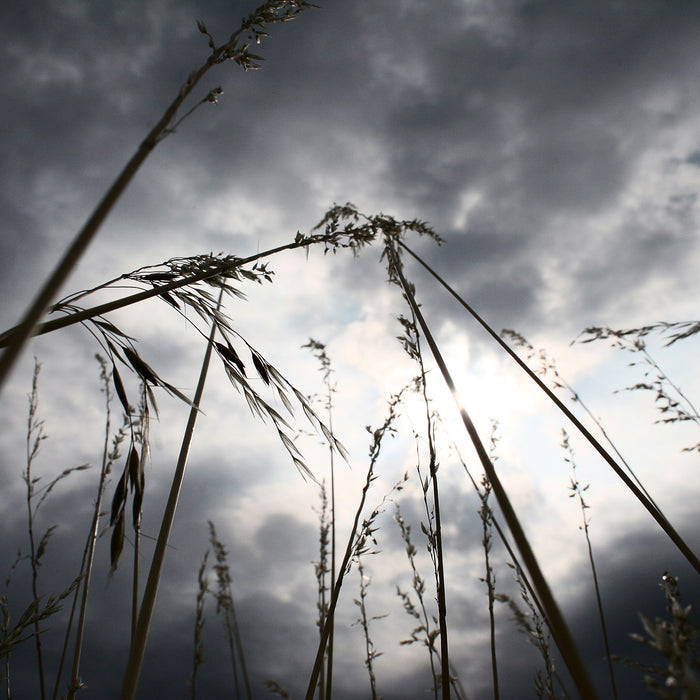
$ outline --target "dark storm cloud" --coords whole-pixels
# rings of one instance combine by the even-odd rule
[[[693,95],[693,47],[698,31],[698,7],[686,3],[672,8],[667,4],[591,3],[567,9],[550,3],[521,3],[496,18],[507,38],[472,27],[464,30],[458,21],[469,9],[451,7],[458,20],[448,23],[428,6],[411,6],[414,15],[397,32],[393,74],[385,78],[385,89],[392,99],[376,109],[385,110],[383,140],[390,163],[387,170],[397,196],[404,197],[449,240],[441,251],[426,253],[466,295],[505,324],[504,306],[527,323],[542,323],[529,290],[518,303],[506,289],[501,295],[492,280],[521,279],[532,291],[542,284],[537,269],[554,236],[572,242],[571,251],[589,249],[583,233],[588,218],[616,204],[649,143],[678,119],[686,119],[685,94]],[[462,230],[452,225],[463,192],[479,192],[479,200]],[[600,271],[602,295],[610,293],[610,281],[616,279],[616,292],[625,292],[642,283],[642,276],[621,281],[609,271]],[[644,269],[643,261],[655,257],[655,242],[637,238],[634,245],[640,261],[626,269]],[[481,269],[483,280],[454,269],[458,264]],[[608,230],[609,246],[626,239],[625,231]],[[572,265],[573,284],[586,288],[586,278]],[[415,60],[423,72],[416,77],[409,68]],[[516,260],[519,267],[532,268],[531,275],[512,268]],[[492,261],[492,250],[498,251],[498,265]],[[402,75],[400,55],[408,67]],[[678,249],[667,255],[678,260]]]
[[[674,185],[700,165],[697,136],[680,139],[695,123],[700,4],[693,2],[532,1],[492,3],[335,1],[287,26],[276,26],[259,51],[266,57],[262,71],[245,75],[233,65],[221,66],[204,81],[196,100],[220,83],[225,89],[218,105],[206,104],[160,145],[106,225],[89,260],[97,269],[80,271],[90,284],[165,257],[223,249],[232,253],[292,238],[296,229],[314,224],[333,201],[353,201],[363,209],[428,220],[448,241],[441,249],[422,241],[415,248],[498,328],[512,325],[526,332],[556,324],[573,333],[613,307],[619,297],[642,295],[647,284],[679,270],[678,285],[689,279],[697,242],[697,187]],[[0,33],[5,73],[0,90],[3,105],[0,267],[3,323],[12,324],[45,272],[193,68],[206,59],[206,41],[193,24],[198,17],[220,41],[256,3],[182,2],[64,2],[4,3]],[[240,620],[257,693],[268,676],[302,694],[316,643],[312,571],[317,535],[303,518],[267,513],[245,531],[217,523],[240,582]],[[268,476],[264,456],[253,449],[217,461],[214,446],[194,453],[177,523],[143,684],[145,696],[180,697],[189,674],[196,572],[207,544],[206,519],[224,511],[220,482],[226,479],[227,506],[235,511]],[[638,610],[659,610],[658,574],[678,561],[664,561],[666,545],[656,536],[631,533],[600,553],[615,649],[626,655]],[[91,609],[91,643],[85,653],[85,676],[97,697],[115,697],[121,681],[129,604],[114,593],[129,586],[122,570],[108,583],[105,548]],[[201,697],[218,697],[232,688],[226,652],[211,606],[206,623],[211,660],[201,670]],[[499,643],[510,661],[503,676],[504,695],[515,697],[532,682],[532,660],[501,614]],[[333,276],[334,293],[349,290],[370,302],[384,279],[372,252]],[[603,689],[601,655],[590,596],[578,604],[567,601],[571,622]],[[477,542],[460,551],[460,531],[478,529],[476,498],[448,491],[444,507],[456,515],[447,539],[461,555],[473,554]],[[143,354],[169,379],[187,350],[181,332],[177,338],[143,338]],[[381,690],[387,698],[425,697],[427,658],[423,669],[385,671],[396,683]],[[3,503],[3,560],[10,563],[25,534],[13,504]],[[416,273],[419,297],[429,317],[452,321],[458,311]],[[571,284],[560,315],[549,319],[543,306],[552,266]],[[87,517],[93,487],[79,489],[80,507],[64,496],[45,510],[46,523],[71,512],[74,521]],[[471,665],[465,683],[471,697],[490,697],[488,666]],[[339,679],[337,698],[367,697],[362,667]],[[645,155],[669,164],[663,193],[645,182]],[[15,659],[16,685],[34,688],[32,649]],[[452,619],[469,627],[478,617],[467,594],[455,596]],[[254,440],[237,414],[227,415],[218,431]],[[86,405],[85,395],[71,385],[71,395],[56,402],[69,414]],[[278,231],[237,215],[242,204],[280,224]],[[78,356],[76,335],[39,346]],[[14,454],[3,461],[3,490],[21,469]],[[51,560],[54,581],[69,581],[73,563]],[[230,220],[206,223],[210,206],[231,206]],[[404,513],[419,524],[422,504],[408,502]],[[166,484],[157,480],[148,498],[162,502]],[[631,183],[640,185],[628,208],[621,207]],[[395,533],[386,540],[390,553],[404,547]],[[179,440],[163,436],[158,447],[175,450]],[[27,590],[28,579],[19,575],[11,590]],[[157,530],[157,512],[146,519],[149,532]],[[623,697],[638,697],[632,680]],[[602,233],[590,222],[601,216]],[[65,541],[57,531],[56,552]]]
[[[125,160],[125,148],[133,148],[154,116],[150,93],[163,103],[163,94],[157,88],[165,82],[148,80],[151,87],[138,94],[135,89],[143,72],[148,74],[161,47],[158,28],[162,25],[154,4],[146,13],[131,5],[115,13],[104,5],[48,3],[14,4],[3,8],[3,59],[7,69],[2,86],[4,125],[2,152],[5,171],[13,174],[5,194],[9,200],[9,215],[2,218],[9,223],[22,216],[27,222],[23,228],[6,227],[2,235],[5,246],[31,246],[34,255],[21,257],[28,269],[40,276],[67,242],[69,233],[78,227]],[[27,298],[35,284],[17,286],[16,291]],[[9,323],[5,308],[2,319]],[[134,122],[124,117],[129,112]]]

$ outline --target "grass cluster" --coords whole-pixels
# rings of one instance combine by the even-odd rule
[[[595,559],[588,487],[579,483],[570,432],[579,432],[644,508],[691,568],[700,574],[700,560],[661,509],[593,413],[559,373],[553,360],[513,331],[496,332],[411,246],[411,236],[425,236],[440,245],[443,241],[425,222],[361,213],[351,204],[333,206],[309,234],[298,233],[290,243],[249,257],[202,255],[172,258],[54,301],[64,281],[150,152],[199,106],[218,100],[222,90],[211,89],[187,110],[184,103],[211,67],[230,60],[246,70],[259,67],[260,56],[250,51],[275,24],[293,19],[313,6],[302,0],[268,0],[249,16],[220,44],[202,23],[197,24],[211,52],[205,62],[190,74],[156,126],[144,140],[37,295],[20,324],[0,335],[0,388],[29,337],[80,323],[97,344],[100,379],[105,398],[105,427],[100,469],[80,567],[62,589],[45,594],[47,576],[41,568],[56,525],[43,526],[42,505],[86,465],[67,468],[46,482],[35,467],[46,437],[39,411],[39,363],[35,368],[29,400],[25,470],[27,539],[14,562],[9,562],[1,607],[0,656],[5,697],[24,694],[13,687],[12,661],[19,645],[33,645],[40,698],[73,697],[88,692],[81,671],[90,589],[101,535],[108,533],[111,575],[124,565],[124,551],[131,549],[129,657],[123,673],[122,700],[137,695],[164,565],[212,359],[216,359],[254,416],[267,422],[303,478],[316,482],[322,467],[308,464],[295,441],[294,411],[302,414],[328,447],[330,485],[320,481],[319,554],[314,566],[317,591],[318,646],[310,656],[306,699],[331,700],[335,686],[337,609],[357,569],[356,626],[362,636],[367,683],[363,696],[381,697],[382,677],[375,633],[386,615],[372,600],[373,562],[381,559],[380,535],[385,511],[392,511],[405,551],[410,588],[397,586],[396,593],[413,629],[397,645],[424,647],[433,698],[467,698],[471,678],[454,665],[448,622],[451,585],[447,562],[440,447],[469,440],[479,466],[474,470],[455,450],[477,499],[480,527],[473,534],[483,549],[482,585],[486,607],[493,697],[501,695],[499,603],[541,656],[531,691],[541,697],[599,697],[602,690],[596,686],[497,466],[498,438],[496,425],[486,445],[461,395],[407,270],[406,258],[417,261],[447,291],[554,404],[568,425],[562,434],[564,461],[570,469],[570,496],[578,503],[600,627],[601,653],[609,680],[604,692],[618,698],[614,658],[606,622],[606,607]],[[348,457],[333,427],[334,396],[338,390],[325,344],[311,338],[307,346],[319,362],[323,377],[321,409],[238,331],[226,312],[226,300],[244,297],[244,284],[273,282],[267,259],[290,250],[314,246],[333,253],[378,246],[390,283],[404,303],[398,339],[414,367],[415,379],[388,399],[386,418],[376,427],[367,426],[369,445],[365,477],[349,528],[341,530],[336,503],[336,459]],[[251,698],[260,690],[253,687],[234,595],[234,572],[227,549],[209,520],[209,544],[196,577],[192,668],[182,687],[194,698],[206,666],[205,628],[207,603],[215,602],[229,656],[233,693]],[[194,394],[190,397],[164,378],[108,313],[157,297],[203,341],[203,357]],[[644,631],[638,640],[660,652],[665,662],[641,670],[650,689],[662,697],[698,697],[700,685],[697,633],[672,574],[661,580],[671,619],[642,619]],[[622,330],[587,328],[577,342],[608,341],[631,355],[644,377],[626,390],[652,392],[663,423],[700,424],[695,405],[651,355],[645,339],[653,334],[667,337],[669,345],[693,338],[700,330],[698,321]],[[147,576],[142,575],[141,531],[147,493],[146,470],[151,448],[150,421],[158,416],[157,393],[186,404],[189,413]],[[385,440],[400,431],[408,398],[421,402],[420,426],[412,426],[416,447],[415,471],[408,471],[384,494],[374,494]],[[461,421],[462,436],[447,435],[431,399],[430,382],[441,380],[453,395]],[[60,656],[49,659],[43,643],[60,609],[69,610]],[[13,604],[12,581],[20,567],[28,569],[31,601],[22,609]],[[409,483],[422,495],[419,522],[410,522],[400,498]],[[107,303],[91,305],[99,292],[120,290],[126,283],[137,291]],[[268,691],[287,697],[283,679],[269,679]],[[503,570],[509,571],[516,593],[499,588]],[[582,419],[563,403],[562,392],[583,410]],[[139,392],[128,391],[122,373],[133,374]],[[115,429],[112,413],[116,402],[123,417]],[[40,324],[47,308],[59,317]],[[689,454],[700,451],[699,443],[683,447]],[[523,359],[505,339],[526,352]]]

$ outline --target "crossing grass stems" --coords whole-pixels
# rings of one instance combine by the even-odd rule
[[[222,44],[198,21],[211,55],[193,72],[86,223],[18,326],[0,335],[0,388],[30,336],[79,323],[98,345],[100,379],[105,397],[105,437],[95,501],[80,569],[60,592],[44,593],[40,567],[57,525],[39,526],[41,507],[57,486],[88,465],[71,466],[46,482],[36,466],[46,436],[39,412],[39,363],[35,365],[29,402],[26,443],[27,544],[9,567],[0,606],[0,653],[6,698],[11,698],[11,657],[19,644],[34,644],[40,698],[49,696],[48,664],[56,664],[53,699],[59,695],[64,664],[72,666],[66,694],[71,698],[84,691],[80,662],[90,586],[108,476],[116,465],[123,465],[112,495],[109,521],[112,571],[119,566],[125,540],[129,497],[134,538],[131,649],[121,698],[135,697],[168,540],[212,356],[218,358],[231,382],[255,415],[267,419],[303,478],[316,480],[316,469],[308,465],[291,436],[290,413],[298,407],[328,444],[331,463],[331,503],[329,512],[325,487],[321,492],[320,557],[315,567],[318,591],[319,641],[315,662],[311,663],[307,697],[332,698],[334,614],[351,568],[356,567],[360,577],[358,605],[372,698],[381,686],[380,651],[375,648],[369,629],[384,618],[369,613],[371,591],[365,569],[367,556],[379,557],[380,517],[391,502],[406,550],[407,572],[413,593],[397,588],[404,609],[417,625],[403,644],[419,643],[427,649],[434,696],[465,698],[470,679],[460,677],[450,659],[446,594],[450,584],[443,548],[437,443],[453,440],[438,429],[429,394],[424,344],[458,403],[465,428],[478,454],[484,472],[477,480],[464,464],[470,481],[480,500],[494,697],[499,697],[495,602],[506,604],[519,628],[541,652],[543,667],[535,676],[535,691],[541,696],[569,695],[553,663],[554,653],[560,656],[579,695],[590,699],[598,695],[497,472],[494,436],[488,453],[459,397],[405,267],[405,257],[412,257],[473,316],[588,439],[654,518],[693,567],[700,571],[700,562],[629,467],[598,422],[597,426],[619,460],[615,460],[553,393],[566,390],[583,405],[578,395],[550,362],[532,372],[533,347],[513,330],[505,336],[529,353],[525,361],[410,247],[408,238],[417,235],[444,242],[425,222],[361,213],[351,204],[332,206],[315,228],[284,245],[249,257],[201,255],[173,259],[127,273],[96,287],[68,295],[51,307],[60,318],[40,325],[41,318],[103,222],[151,151],[199,107],[218,100],[222,91],[215,87],[184,112],[185,101],[212,66],[231,60],[246,70],[258,68],[262,59],[249,48],[267,36],[270,26],[296,18],[314,5],[302,0],[271,0],[259,6]],[[321,246],[326,253],[349,250],[354,254],[371,244],[380,245],[388,276],[406,304],[399,341],[418,369],[414,382],[389,398],[386,421],[372,430],[367,473],[341,562],[336,563],[335,456],[347,456],[333,429],[331,365],[324,343],[309,341],[324,373],[327,419],[321,419],[306,396],[236,330],[225,312],[225,300],[244,297],[241,285],[273,281],[268,259],[294,249]],[[106,315],[154,296],[183,317],[204,344],[205,351],[194,398],[182,393],[141,356],[133,338]],[[190,415],[145,592],[139,601],[139,535],[145,495],[145,466],[149,452],[149,419],[158,413],[156,394],[159,390],[189,406]],[[627,390],[652,392],[663,422],[700,423],[695,405],[653,358],[645,341],[653,334],[665,336],[669,345],[693,338],[700,330],[700,322],[690,321],[619,330],[604,327],[585,329],[577,343],[610,340],[614,346],[631,353],[645,376]],[[638,640],[660,651],[668,662],[663,671],[643,669],[649,687],[663,697],[680,697],[669,692],[698,693],[697,631],[680,599],[677,579],[667,573],[661,582],[671,620],[642,620],[645,632]],[[209,539],[214,555],[215,590],[208,581],[208,551],[199,570],[195,608],[193,668],[186,685],[193,699],[205,658],[202,633],[208,596],[215,599],[229,645],[234,684],[250,698],[253,694],[235,611],[232,570],[226,549],[210,521]],[[371,507],[383,439],[397,431],[406,396],[417,392],[425,406],[425,425],[417,438],[417,480],[426,508],[421,543],[417,543],[400,507],[400,496],[410,479],[408,473]],[[572,471],[571,494],[580,504],[613,694],[615,682],[583,491],[575,475],[574,455],[564,432],[563,448]],[[60,659],[47,659],[42,642],[50,619],[74,596]],[[492,545],[494,531],[509,557],[506,561],[520,590],[520,601],[497,591]],[[18,567],[27,565],[31,576],[31,599],[23,609],[13,606],[11,584]],[[416,556],[419,547],[427,547],[433,567],[436,614],[432,614],[428,581],[419,573]],[[103,305],[86,305],[99,291],[119,288],[125,279],[141,290]],[[133,373],[141,385],[136,409],[132,404],[121,372]],[[124,420],[115,431],[112,425],[112,400],[118,401]],[[268,691],[290,697],[277,680],[268,680]],[[427,451],[428,473],[421,472],[420,442]],[[67,652],[72,629],[77,637],[71,661]],[[261,379],[266,393],[255,388],[250,376]],[[684,448],[697,453],[700,443]],[[541,378],[553,379],[552,389]]]

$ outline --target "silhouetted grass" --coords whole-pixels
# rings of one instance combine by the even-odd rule
[[[496,466],[495,433],[487,451],[461,396],[404,263],[405,253],[421,265],[479,324],[556,405],[614,471],[699,574],[700,560],[664,515],[600,424],[545,354],[539,372],[533,372],[474,309],[407,244],[407,235],[416,234],[440,244],[444,241],[424,221],[362,214],[350,203],[332,206],[312,231],[278,247],[248,256],[202,254],[180,257],[138,269],[56,301],[59,291],[150,153],[200,107],[219,101],[221,88],[210,88],[187,109],[185,102],[212,67],[231,60],[245,70],[259,68],[262,58],[251,51],[273,25],[294,19],[315,5],[303,0],[268,0],[242,20],[239,27],[220,43],[200,20],[196,27],[206,39],[209,57],[190,73],[159,120],[143,140],[38,291],[18,325],[0,334],[0,389],[30,337],[80,323],[99,346],[106,419],[101,469],[81,565],[73,581],[63,591],[46,594],[41,566],[57,525],[43,526],[39,511],[57,484],[86,465],[68,468],[47,482],[35,469],[46,436],[38,405],[39,364],[35,362],[27,421],[25,483],[28,545],[10,565],[0,605],[0,651],[7,699],[11,697],[11,655],[21,643],[34,644],[40,698],[47,698],[49,666],[43,643],[47,622],[75,592],[52,697],[57,696],[72,634],[76,634],[67,698],[86,690],[79,671],[106,478],[120,458],[123,465],[112,495],[110,514],[110,568],[114,572],[124,551],[128,519],[133,530],[132,623],[121,697],[126,700],[136,695],[169,540],[212,356],[216,354],[231,384],[255,416],[269,422],[303,479],[318,480],[293,439],[292,414],[299,409],[328,444],[330,460],[330,517],[324,485],[322,489],[319,561],[315,564],[319,641],[305,697],[332,700],[335,614],[347,575],[355,564],[360,577],[358,606],[372,697],[377,698],[377,651],[370,633],[371,623],[384,615],[370,615],[370,587],[363,560],[378,555],[379,516],[410,479],[406,473],[371,510],[367,506],[370,487],[379,478],[378,464],[384,438],[396,434],[407,394],[419,392],[425,414],[422,438],[427,446],[427,475],[422,470],[419,447],[416,468],[426,518],[420,524],[434,573],[436,617],[429,612],[427,582],[419,572],[411,527],[396,503],[396,514],[412,577],[412,594],[396,587],[404,608],[417,624],[403,644],[419,643],[427,648],[434,696],[467,698],[451,662],[448,638],[447,579],[438,455],[439,430],[429,397],[427,364],[431,358],[452,395],[483,472],[477,481],[459,456],[479,497],[494,698],[499,698],[498,646],[494,601],[506,603],[520,629],[541,653],[542,666],[535,675],[535,693],[553,699],[564,690],[554,663],[555,650],[562,658],[581,697],[597,698],[595,687]],[[347,455],[334,433],[332,369],[325,345],[310,338],[308,345],[322,365],[327,419],[321,419],[307,397],[237,330],[223,308],[226,298],[245,298],[241,285],[273,281],[265,260],[289,250],[322,246],[325,253],[348,249],[354,254],[373,244],[380,245],[389,278],[405,304],[400,342],[419,370],[415,381],[389,399],[387,416],[379,428],[371,429],[367,470],[341,562],[337,564],[336,527],[335,454]],[[197,387],[192,398],[165,379],[137,350],[137,341],[106,315],[157,296],[205,344]],[[157,389],[190,407],[146,584],[140,596],[140,544],[151,413],[158,417]],[[652,392],[663,423],[700,423],[697,407],[647,350],[646,338],[658,332],[670,345],[700,333],[700,322],[690,321],[614,331],[606,326],[586,328],[577,342],[607,341],[633,355],[632,365],[643,370],[643,380],[623,390]],[[644,668],[648,685],[662,697],[699,697],[697,631],[689,618],[690,607],[681,604],[676,578],[666,575],[662,584],[672,620],[642,620],[646,634],[637,638],[665,656],[667,667]],[[236,693],[254,697],[236,614],[228,553],[209,520],[216,589],[209,588],[206,553],[199,570],[195,612],[193,664],[188,686],[193,699],[203,659],[204,606],[207,594],[214,595],[226,635]],[[563,446],[572,469],[572,496],[579,498],[613,694],[616,689],[583,492],[576,477],[574,457],[565,432]],[[494,530],[505,546],[520,599],[496,591],[496,567],[492,547]],[[616,460],[541,379],[553,379],[555,389],[565,389],[600,429]],[[31,599],[14,620],[10,586],[14,573],[27,564]],[[111,437],[111,396],[116,395],[125,416],[124,425]],[[99,293],[118,290],[126,285],[138,290],[109,302],[88,306]],[[119,370],[135,375],[141,388],[134,406]],[[290,695],[276,681],[268,681],[268,689],[284,698]],[[511,341],[534,352],[522,335],[506,332]],[[47,309],[59,317],[39,324]],[[700,453],[700,442],[683,450]],[[125,456],[119,449],[128,440]]]

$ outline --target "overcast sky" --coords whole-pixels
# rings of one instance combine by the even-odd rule
[[[156,147],[63,290],[66,294],[170,258],[213,252],[247,256],[289,242],[315,225],[333,203],[353,202],[361,212],[427,221],[446,243],[408,236],[408,243],[498,330],[512,327],[549,352],[610,432],[678,530],[697,551],[697,455],[680,449],[698,442],[697,425],[657,426],[652,393],[612,393],[643,379],[643,369],[604,343],[568,345],[587,326],[629,327],[699,318],[698,186],[700,175],[699,4],[693,0],[440,0],[323,0],[292,23],[275,26],[256,52],[264,56],[261,70],[245,72],[231,62],[211,70],[194,93],[190,106],[220,85],[219,104],[204,104]],[[257,4],[246,0],[40,0],[4,4],[0,10],[2,187],[0,191],[0,327],[12,327],[97,201],[208,50],[196,19],[221,43]],[[158,600],[139,697],[187,697],[198,572],[212,519],[229,550],[238,614],[255,696],[261,698],[268,678],[302,698],[317,646],[314,561],[318,559],[318,485],[302,480],[270,425],[255,419],[216,361],[207,385]],[[359,254],[292,251],[269,259],[273,284],[240,283],[249,300],[230,300],[225,308],[236,330],[306,396],[324,392],[318,361],[302,346],[311,336],[327,345],[337,387],[332,425],[350,453],[350,467],[338,461],[338,540],[344,548],[367,469],[368,427],[382,425],[389,401],[417,372],[395,338],[402,331],[395,316],[408,313],[397,289],[388,285],[378,245]],[[568,497],[569,474],[559,442],[566,424],[454,301],[409,260],[406,272],[485,442],[493,419],[499,419],[498,467],[603,698],[610,693],[577,503]],[[42,363],[39,410],[48,436],[34,468],[46,484],[65,468],[89,462],[93,468],[62,480],[39,511],[37,530],[58,524],[40,572],[42,594],[65,588],[77,570],[90,520],[104,437],[104,403],[92,335],[76,327],[34,339],[2,391],[0,449],[3,579],[19,549],[28,552],[24,483],[26,419],[34,355]],[[615,654],[644,654],[628,635],[641,630],[638,613],[663,614],[660,578],[665,570],[678,574],[686,601],[699,594],[698,577],[589,447],[572,436],[580,479],[587,484],[593,542]],[[447,558],[448,620],[452,659],[469,699],[492,697],[479,501],[450,444],[454,440],[477,479],[480,471],[435,368],[428,389],[448,427],[439,444]],[[365,557],[369,615],[386,616],[372,622],[378,691],[388,699],[432,697],[426,649],[398,645],[414,628],[395,591],[410,589],[411,572],[389,500],[376,532],[380,554]],[[114,578],[109,580],[109,532],[99,542],[82,672],[89,698],[117,697],[128,648],[130,541]],[[202,338],[166,303],[150,302],[109,317],[137,341],[138,353],[170,383],[192,395],[204,349]],[[426,519],[416,473],[416,431],[422,470],[427,466],[424,413],[414,397],[383,450],[367,507],[373,509],[407,471],[409,485],[393,498],[412,527],[431,606],[435,588],[419,524]],[[144,534],[155,537],[187,416],[187,406],[161,392],[146,475]],[[336,698],[370,698],[354,599],[360,594],[356,567],[345,583],[336,639]],[[502,604],[496,611],[503,698],[533,697],[538,659]],[[198,696],[213,699],[231,694],[233,682],[214,601],[209,599]],[[650,349],[684,392],[697,396],[696,339],[668,347],[651,338]],[[12,660],[15,697],[38,697],[34,648],[29,642]],[[30,600],[28,564],[23,560],[14,572],[7,594],[15,620]],[[303,433],[296,440],[318,480],[330,477],[321,438]],[[65,618],[55,618],[44,638],[49,678],[53,680]],[[517,594],[502,546],[494,545],[497,590]],[[622,698],[640,697],[639,674],[617,664]],[[147,572],[152,545],[146,540],[140,566]],[[122,369],[129,393],[135,394],[138,380]],[[292,430],[311,430],[297,410]],[[118,400],[112,401],[113,430],[120,424]],[[110,503],[123,459],[106,490]],[[273,403],[260,378],[250,383]]]

